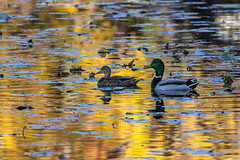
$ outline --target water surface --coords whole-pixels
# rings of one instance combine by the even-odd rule
[[[240,37],[239,22],[240,4],[236,1],[223,1],[219,2],[207,1],[108,1],[104,0],[100,1],[22,1],[1,1],[0,6],[0,30],[2,34],[0,40],[0,70],[4,77],[0,79],[1,124],[0,131],[1,150],[0,155],[2,159],[137,159],[237,159],[239,155],[239,124],[240,120],[239,77],[239,49]],[[196,89],[199,96],[185,97],[153,97],[150,92],[150,84],[153,77],[153,69],[143,70],[144,65],[149,65],[154,58],[161,58],[165,64],[164,78],[174,77],[183,78],[196,78],[200,83]],[[144,80],[138,83],[139,88],[107,90],[97,89],[97,82],[101,75],[89,79],[89,74],[98,72],[103,65],[111,66],[112,75],[134,76]],[[233,82],[231,86],[224,84],[222,74],[232,76]],[[228,47],[232,47],[231,52],[233,56],[225,57],[219,57]],[[69,72],[73,66],[80,66],[84,71],[77,73]],[[111,53],[97,54],[100,47],[108,49]],[[134,60],[134,69],[121,66],[130,62]]]

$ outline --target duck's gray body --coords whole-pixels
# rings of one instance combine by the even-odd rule
[[[155,85],[154,89],[155,91],[164,90],[177,90],[175,91],[180,90],[178,91],[187,90],[191,90],[195,88],[198,84],[197,80],[195,79],[178,79],[172,78],[174,79],[165,79],[160,81]]]
[[[153,92],[158,95],[176,96],[187,96],[191,93],[193,93],[190,91],[194,91],[194,88],[199,84],[196,79],[166,79],[159,81],[156,85],[152,84],[152,89],[151,87],[152,92]],[[152,82],[154,82],[153,80]]]

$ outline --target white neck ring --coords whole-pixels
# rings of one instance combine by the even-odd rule
[[[161,74],[160,76],[156,76],[155,74],[155,78],[162,78]]]

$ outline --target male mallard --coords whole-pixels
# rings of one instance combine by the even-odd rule
[[[97,86],[100,87],[131,87],[136,86],[136,84],[142,79],[135,79],[135,77],[125,76],[114,76],[110,77],[111,73],[111,69],[107,66],[103,66],[100,71],[95,74],[99,74],[102,73],[105,75],[98,81]]]
[[[159,59],[154,59],[151,64],[151,65],[145,67],[145,69],[148,68],[153,68],[155,71],[155,76],[152,81],[151,84],[151,92],[157,93],[160,94],[167,94],[167,95],[171,94],[178,95],[182,95],[182,92],[185,92],[193,90],[198,84],[198,83],[196,79],[174,79],[176,78],[170,79],[166,79],[162,80],[162,78],[164,71],[164,63]]]

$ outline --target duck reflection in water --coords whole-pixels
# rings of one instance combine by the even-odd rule
[[[158,99],[157,97],[155,101],[156,105],[156,108],[153,110],[148,111],[151,113],[152,113],[153,117],[153,118],[158,119],[164,118],[163,117],[163,113],[164,115],[165,109],[164,104],[162,99],[158,97]]]
[[[102,98],[100,98],[103,102],[105,104],[109,104],[109,102],[110,102],[112,98],[111,93],[114,91],[108,91],[110,90],[106,91],[107,90],[103,91],[105,90],[101,90],[104,94],[104,96],[99,96]]]
[[[183,97],[181,98],[188,97],[196,97],[200,95],[194,90],[191,91],[179,92],[172,91],[172,92],[169,91],[164,94],[164,92],[161,93],[163,94],[160,94],[156,92],[152,91],[154,92],[151,93],[155,100],[156,106],[157,107],[153,110],[148,111],[153,114],[153,118],[158,119],[164,118],[163,117],[163,115],[165,111],[164,103],[163,98],[167,98],[171,99],[178,98]]]
[[[104,104],[109,104],[112,98],[112,93],[118,94],[121,93],[132,91],[134,91],[138,89],[142,89],[141,88],[137,86],[134,86],[130,87],[107,87],[99,88],[101,87],[97,88],[102,91],[104,94],[104,96],[97,96],[102,98],[99,98],[102,100]]]

